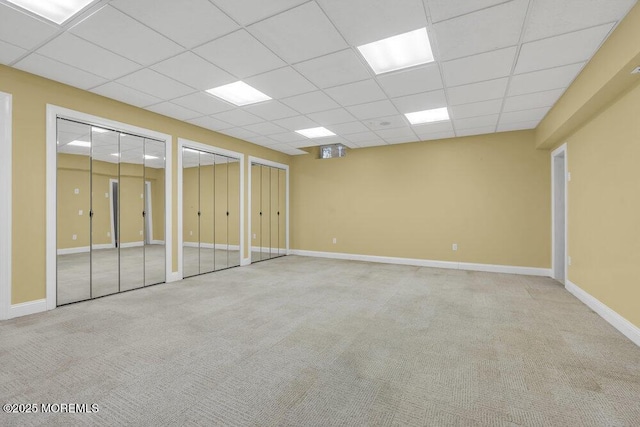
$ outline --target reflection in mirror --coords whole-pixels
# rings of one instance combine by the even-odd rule
[[[57,268],[57,304],[61,305],[91,298],[90,273],[91,275],[90,249],[91,170],[91,126],[57,118]]]
[[[198,214],[199,210],[199,164],[200,158],[199,151],[184,147],[182,151],[183,177],[183,242],[183,276],[188,277],[198,275],[200,270],[199,263],[199,247],[200,241],[199,237],[200,229],[199,218]]]
[[[229,216],[228,203],[228,160],[226,156],[215,155],[215,215],[215,240],[216,264],[215,269],[219,270],[228,268],[228,225]]]
[[[120,233],[122,226],[122,218],[119,214],[120,208],[119,155],[120,133],[115,131],[92,128],[91,161],[92,200],[91,213],[91,278],[92,298],[119,292],[119,259]]]
[[[279,252],[278,248],[279,230],[278,231],[279,223],[279,203],[278,199],[279,195],[279,173],[277,168],[269,168],[271,177],[270,194],[270,209],[271,213],[270,232],[271,235],[269,253],[271,258],[277,257]]]
[[[120,133],[120,154],[112,153],[111,155],[120,159],[119,189],[119,210],[120,214],[118,223],[120,259],[120,290],[124,291],[142,287],[144,283],[144,219],[143,215],[144,207],[144,138]]]
[[[216,268],[217,259],[214,247],[215,237],[215,215],[216,201],[214,195],[216,185],[215,166],[216,156],[210,153],[200,152],[199,182],[200,216],[200,243],[199,247],[200,265],[199,274],[213,272]]]
[[[228,220],[228,266],[233,267],[240,266],[242,254],[240,252],[240,162],[238,159],[228,158],[227,170],[228,174],[227,207],[229,213]]]
[[[271,221],[271,168],[266,166],[261,166],[261,213],[262,211],[261,220],[261,260],[265,260],[270,258],[271,238],[271,230],[270,232]]]
[[[144,192],[145,196],[144,207],[144,236],[145,286],[166,282],[166,264],[165,230],[165,142],[145,139],[144,162],[144,177],[145,183]]]
[[[252,236],[250,236],[251,246],[251,262],[257,262],[261,260],[261,252],[260,250],[262,237],[261,236],[261,177],[261,165],[252,163],[251,168],[251,230]]]
[[[279,179],[278,177],[279,187],[278,195],[279,193],[278,206],[279,213],[278,226],[278,255],[282,256],[286,255],[286,171],[282,169],[278,169]]]

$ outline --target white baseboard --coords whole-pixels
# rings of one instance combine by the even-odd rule
[[[151,244],[158,245],[164,245],[165,243],[165,241],[163,240],[151,240]]]
[[[119,248],[127,248],[140,247],[144,246],[144,241],[138,241],[134,242],[121,243]]]
[[[89,252],[90,248],[89,246],[84,246],[82,247],[77,247],[61,249],[57,249],[57,255],[66,255],[71,254],[84,253]],[[96,244],[91,246],[95,250],[108,249],[112,249],[115,247],[111,244]]]
[[[294,255],[325,258],[339,259],[393,264],[462,270],[502,273],[539,276],[547,277],[551,277],[551,269],[530,267],[466,263],[448,261],[444,261],[390,257],[341,253],[324,252],[300,250],[291,250],[290,254]]]
[[[184,278],[178,273],[180,272],[172,272],[166,279],[166,283],[174,282],[182,280]]]
[[[9,318],[14,318],[28,315],[43,312],[47,310],[47,306],[46,299],[37,300],[11,305],[9,311]]]
[[[183,242],[183,246],[188,247],[192,247],[196,248],[200,246],[200,247],[209,249],[213,249],[214,248],[214,244],[210,243],[203,243],[199,244],[196,242]],[[222,250],[228,250],[239,250],[239,245],[231,245],[219,244],[215,244],[215,249]]]
[[[246,266],[251,264],[251,259],[250,257],[248,258],[242,258],[241,262],[241,266]]]
[[[567,280],[565,287],[568,291],[576,297],[619,331],[637,345],[640,346],[640,329],[619,314],[572,282]]]

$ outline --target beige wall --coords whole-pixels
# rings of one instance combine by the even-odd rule
[[[535,149],[533,132],[528,131],[351,150],[345,158],[320,160],[315,156],[297,156],[291,162],[291,219],[292,247],[296,249],[436,260],[549,268],[550,264],[550,164],[548,152]],[[452,251],[452,243],[458,243],[458,252]],[[332,244],[332,237],[337,237],[337,244]]]
[[[635,325],[640,328],[640,122],[637,115],[640,110],[640,83],[567,139],[568,170],[571,174],[571,180],[568,184],[568,254],[573,260],[568,272],[569,280],[605,304]]]
[[[81,90],[8,67],[0,65],[0,90],[13,95],[13,140],[12,165],[13,191],[12,210],[13,214],[12,239],[12,304],[45,298],[45,230],[46,208],[45,179],[46,105],[51,104],[160,132],[173,135],[172,178],[172,198],[177,201],[177,175],[175,170],[177,163],[177,138],[179,137],[278,162],[288,164],[290,156],[192,125],[147,111]],[[177,222],[173,223],[173,270],[177,271]],[[177,205],[173,202],[172,211],[173,219],[177,218]]]

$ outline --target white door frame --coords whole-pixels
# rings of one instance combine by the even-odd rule
[[[252,156],[249,156],[248,161],[249,166],[248,169],[248,206],[249,218],[248,225],[249,247],[249,256],[247,264],[251,264],[252,225],[250,220],[252,219],[251,210],[252,180],[251,173],[252,169],[251,166],[253,163],[285,170],[286,174],[286,216],[285,220],[286,244],[286,254],[290,256],[289,233],[289,224],[290,220],[289,209],[289,166],[287,165]]]
[[[56,252],[57,244],[56,240],[57,214],[56,204],[57,178],[57,118],[62,117],[93,125],[150,137],[165,142],[165,257],[166,283],[181,279],[172,273],[172,187],[172,152],[173,140],[171,135],[123,123],[53,105],[47,103],[46,110],[46,309],[50,310],[56,308],[56,288],[57,284],[56,273]]]
[[[566,286],[568,275],[568,197],[568,169],[567,144],[565,143],[551,153],[551,193],[552,227],[551,231],[552,235],[552,276],[557,280],[561,280]],[[564,246],[564,277],[559,277],[557,271],[559,267],[556,262],[556,205],[555,189],[556,179],[563,179],[564,183],[564,228],[563,232]],[[555,162],[558,157],[563,157],[564,169],[564,177],[557,177],[555,171]]]
[[[12,149],[12,95],[0,91],[0,321],[10,317],[12,276],[11,268],[12,264]]]
[[[243,257],[245,244],[244,227],[244,220],[245,216],[244,211],[245,187],[244,182],[245,155],[241,153],[197,142],[182,138],[178,138],[177,173],[177,183],[178,187],[177,206],[178,244],[178,276],[183,279],[183,252],[182,250],[184,241],[183,228],[183,148],[188,148],[238,159],[240,164],[240,237],[239,246],[241,261],[241,265],[246,265],[246,261]]]

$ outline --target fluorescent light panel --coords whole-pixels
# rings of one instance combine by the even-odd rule
[[[308,138],[320,138],[324,137],[335,136],[336,134],[327,129],[323,127],[318,127],[314,128],[311,128],[294,131]]]
[[[83,141],[76,140],[69,142],[68,145],[73,146],[83,147],[87,148],[91,147],[91,143],[87,141]]]
[[[412,125],[436,122],[442,121],[449,120],[449,115],[448,110],[445,106],[444,108],[440,108],[404,114]]]
[[[7,0],[10,2],[20,7],[58,24],[61,24],[69,19],[95,0]]]
[[[270,100],[272,98],[241,81],[236,82],[211,89],[205,91],[226,101],[238,106],[242,106]]]
[[[384,39],[357,47],[376,74],[381,74],[435,61],[433,55],[426,28],[416,30]]]

